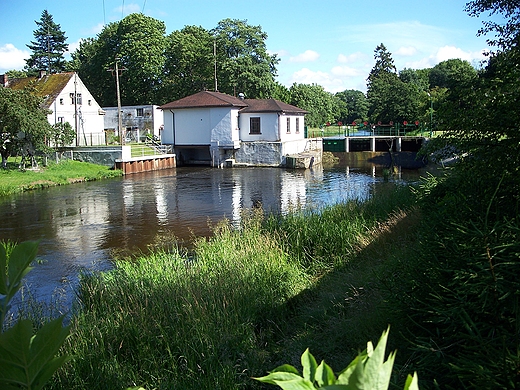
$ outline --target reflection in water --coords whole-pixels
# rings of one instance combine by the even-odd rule
[[[285,213],[296,207],[318,207],[350,199],[368,199],[376,183],[383,181],[381,168],[373,166],[359,168],[345,167],[325,171],[319,167],[313,170],[287,170],[276,168],[240,168],[234,169],[182,168],[132,175],[122,178],[53,188],[20,194],[0,199],[0,240],[40,240],[39,257],[42,261],[28,275],[27,280],[37,297],[48,298],[56,287],[70,289],[76,282],[80,270],[110,269],[110,251],[118,249],[145,250],[161,233],[172,233],[181,241],[188,241],[194,236],[206,236],[212,234],[207,220],[214,223],[226,217],[238,226],[243,209],[262,207],[266,212]],[[409,180],[401,171],[395,180]]]

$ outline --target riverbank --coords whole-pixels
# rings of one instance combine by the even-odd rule
[[[326,358],[328,363],[337,369],[346,365],[365,347],[368,340],[377,340],[396,312],[379,301],[383,292],[379,281],[386,279],[389,268],[381,254],[406,244],[415,223],[412,195],[407,187],[390,184],[367,202],[354,201],[314,211],[310,210],[266,218],[255,212],[244,218],[239,231],[226,222],[216,226],[212,238],[196,240],[190,253],[183,252],[173,243],[164,242],[150,253],[117,259],[114,271],[87,276],[83,280],[79,293],[81,309],[74,318],[71,335],[64,350],[75,358],[54,378],[53,388],[83,389],[124,388],[135,383],[147,388],[226,389],[263,388],[251,379],[282,363],[298,364],[299,356],[308,346],[318,358]]]
[[[57,164],[52,163],[45,167],[41,167],[34,170],[30,169],[22,171],[15,167],[0,171],[0,196],[3,196],[16,193],[55,186],[71,184],[79,182],[89,181],[122,176],[122,172],[100,165],[70,160],[66,160]]]

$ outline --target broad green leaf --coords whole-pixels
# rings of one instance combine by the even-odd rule
[[[304,378],[298,375],[288,372],[273,372],[268,375],[260,378],[252,378],[261,382],[279,386],[283,389],[288,390],[306,390],[310,389],[315,390],[314,386],[311,382]]]
[[[365,350],[358,355],[345,369],[341,371],[337,379],[336,383],[345,385],[349,384],[351,375],[354,371],[359,363],[363,363],[368,358],[367,351]]]
[[[333,371],[330,366],[328,366],[323,360],[317,368],[316,371],[315,379],[320,388],[326,386],[332,385],[336,383],[336,378]]]
[[[13,249],[9,257],[8,270],[7,295],[9,300],[11,299],[19,288],[23,278],[31,269],[30,265],[36,256],[38,248],[38,242],[33,242],[27,241],[16,245]]]
[[[412,375],[408,375],[405,383],[404,390],[419,390],[418,381],[418,376],[416,372],[415,372],[413,376]]]
[[[3,243],[0,243],[0,295],[7,295],[7,257],[5,247]]]
[[[271,371],[272,372],[283,372],[292,373],[298,375],[300,375],[299,371],[293,366],[288,364],[285,364],[278,367]]]
[[[317,363],[314,357],[310,352],[308,348],[307,348],[305,352],[303,353],[301,357],[301,361],[303,368],[303,376],[304,378],[312,383],[314,383],[317,366]]]
[[[66,361],[68,357],[54,357],[63,343],[69,332],[69,327],[62,328],[62,316],[46,324],[34,335],[32,324],[29,320],[20,320],[11,328],[0,335],[0,383],[18,383],[35,390],[41,389],[57,369]]]

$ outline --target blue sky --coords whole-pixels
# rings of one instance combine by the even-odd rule
[[[422,69],[451,58],[461,58],[477,65],[488,48],[484,37],[477,37],[477,30],[482,26],[482,20],[467,15],[464,11],[466,1],[456,0],[356,0],[275,0],[210,1],[206,0],[71,0],[66,2],[54,0],[0,0],[2,19],[0,26],[0,74],[13,69],[22,69],[30,53],[26,46],[34,38],[33,33],[44,9],[48,10],[67,37],[70,51],[74,50],[82,38],[95,37],[106,24],[116,21],[133,12],[140,12],[164,22],[168,33],[190,25],[201,26],[209,30],[215,27],[220,20],[227,18],[246,20],[251,25],[260,25],[268,35],[267,48],[270,53],[277,53],[280,60],[277,80],[286,87],[296,83],[315,83],[323,86],[327,91],[336,92],[348,89],[366,90],[366,79],[374,63],[374,48],[382,42],[392,54],[398,71],[405,68]]]

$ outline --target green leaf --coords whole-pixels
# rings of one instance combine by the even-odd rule
[[[7,257],[5,247],[3,243],[0,243],[0,294],[3,295],[7,295]]]
[[[6,293],[9,301],[13,297],[20,287],[21,282],[23,278],[31,269],[30,265],[36,256],[38,248],[38,242],[32,242],[28,241],[15,245],[9,257],[8,268],[8,277]]]
[[[282,372],[274,372],[264,377],[254,379],[259,381],[265,383],[276,385],[280,387],[285,390],[315,390],[314,384],[308,380],[298,375],[292,373]]]
[[[328,366],[323,360],[317,368],[316,371],[315,379],[320,388],[321,387],[327,386],[335,384],[336,380],[336,378],[333,371],[330,366]]]
[[[404,390],[419,390],[418,381],[418,376],[416,372],[415,372],[413,376],[409,375],[408,374],[407,379],[405,383]]]
[[[317,363],[314,357],[310,352],[308,348],[307,348],[305,352],[303,353],[301,357],[301,361],[303,368],[303,378],[304,378],[309,381],[309,382],[314,383],[317,366]]]
[[[62,327],[63,316],[47,323],[34,335],[31,321],[27,320],[18,321],[14,326],[0,335],[0,384],[21,384],[33,390],[41,389],[57,369],[68,359],[64,356],[60,357],[54,357],[69,333],[69,327]]]
[[[283,372],[292,373],[298,375],[300,375],[299,371],[293,366],[288,364],[285,364],[278,367],[271,371],[272,372]]]

